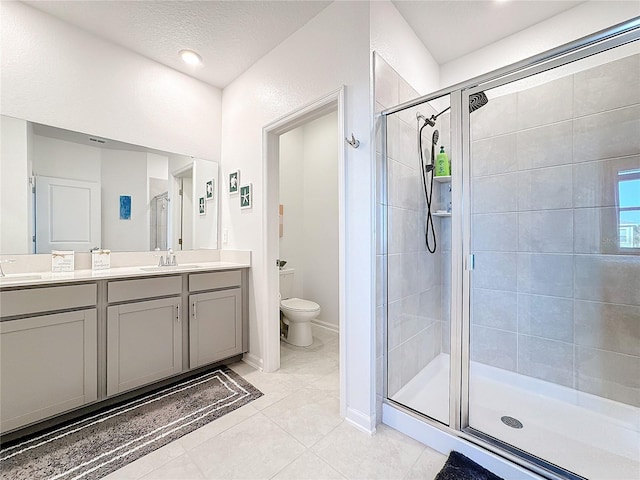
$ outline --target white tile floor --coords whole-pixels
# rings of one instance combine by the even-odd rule
[[[339,415],[338,338],[336,333],[314,326],[314,343],[308,348],[294,347],[281,342],[281,368],[277,373],[265,374],[241,362],[231,365],[234,370],[263,392],[264,396],[147,455],[106,477],[110,480],[121,479],[278,479],[432,479],[443,466],[446,457],[390,428],[381,424],[373,437],[361,432],[342,420]]]

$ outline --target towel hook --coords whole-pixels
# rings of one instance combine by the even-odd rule
[[[358,148],[360,144],[360,141],[356,139],[353,133],[351,139],[345,137],[345,141],[351,146],[354,148]]]

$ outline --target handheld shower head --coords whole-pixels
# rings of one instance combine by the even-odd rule
[[[435,167],[434,157],[435,155],[434,150],[434,146],[436,146],[439,138],[439,132],[436,128],[433,133],[432,137],[431,154],[430,163],[425,166],[425,169],[427,173],[433,171]]]

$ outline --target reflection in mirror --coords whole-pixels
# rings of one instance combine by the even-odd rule
[[[54,249],[87,252],[95,247],[118,251],[179,250],[217,248],[218,200],[218,166],[217,162],[152,149],[0,115],[1,165],[0,254],[47,253]],[[201,216],[197,210],[200,197],[206,198],[206,212]]]

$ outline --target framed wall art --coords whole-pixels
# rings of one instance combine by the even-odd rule
[[[237,194],[240,184],[240,172],[241,171],[237,170],[235,171],[230,173],[229,176],[229,181],[228,186],[230,196],[231,195]]]
[[[252,208],[252,183],[240,186],[240,209],[248,209]]]

